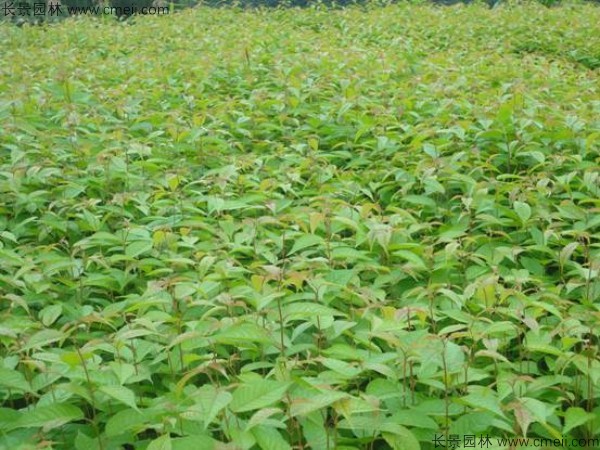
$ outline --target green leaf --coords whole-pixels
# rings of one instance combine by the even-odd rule
[[[69,422],[80,420],[84,418],[83,412],[77,407],[73,405],[65,403],[55,403],[46,406],[42,406],[28,411],[24,411],[20,419],[13,424],[12,428],[19,428],[42,427],[47,431],[53,428],[59,427]]]
[[[317,245],[323,243],[323,239],[319,236],[311,234],[305,234],[295,240],[293,245],[291,249],[288,254],[290,256],[295,253],[306,248]]]
[[[269,380],[258,380],[248,384],[242,384],[234,391],[232,400],[230,406],[231,410],[235,412],[242,412],[260,409],[282,400],[284,395],[292,383]]]
[[[342,399],[351,397],[344,392],[332,391],[322,393],[317,393],[309,397],[299,397],[293,398],[290,410],[291,416],[305,416],[314,411],[322,409]]]
[[[250,343],[248,342],[267,344],[271,342],[270,338],[267,334],[264,329],[253,323],[238,323],[231,326],[214,336],[214,340],[219,343],[233,345],[242,345]]]
[[[452,423],[450,427],[450,434],[456,434],[462,436],[472,434],[478,434],[483,433],[490,429],[493,426],[495,418],[492,413],[484,412],[479,412],[475,413],[469,413],[456,418]]]
[[[523,397],[518,400],[530,413],[532,418],[536,421],[542,424],[546,422],[549,416],[552,415],[553,411],[556,407],[548,404],[537,399],[527,397]]]
[[[180,283],[175,286],[174,293],[174,297],[177,299],[181,299],[193,296],[198,290],[196,285],[192,283]]]
[[[251,430],[254,427],[262,424],[270,420],[270,417],[276,414],[281,414],[282,410],[279,408],[263,408],[254,413],[250,420],[248,422],[246,426],[245,431]]]
[[[67,336],[63,332],[53,329],[46,329],[38,332],[31,336],[26,345],[21,347],[21,351],[25,351],[34,348],[39,348],[58,341],[63,339]]]
[[[282,308],[283,317],[287,320],[291,320],[304,319],[319,316],[345,316],[345,314],[334,309],[318,303],[300,302],[294,302]]]
[[[389,421],[393,423],[399,424],[405,426],[420,428],[431,429],[437,429],[438,425],[435,421],[425,414],[419,411],[415,410],[406,410],[404,411],[399,411],[390,417]]]
[[[62,313],[63,308],[61,304],[51,305],[46,307],[40,311],[40,318],[45,327],[49,327],[59,318]]]
[[[522,436],[526,436],[530,425],[534,420],[533,416],[527,408],[525,408],[522,402],[518,401],[513,403],[512,405],[516,420],[518,424],[521,431]]]
[[[322,416],[318,411],[316,411],[305,418],[299,419],[302,426],[303,435],[311,449],[321,449],[332,448],[334,447],[333,436],[330,435],[325,428],[325,424],[323,423]]]
[[[170,437],[167,433],[154,440],[149,444],[146,450],[172,450],[172,442]]]
[[[135,241],[127,245],[125,251],[125,255],[131,258],[135,258],[143,254],[152,250],[153,244],[152,240],[146,240],[144,241]]]
[[[351,280],[354,276],[354,270],[338,269],[340,270],[333,270],[329,271],[325,277],[325,280],[331,283],[341,286],[347,286]]]
[[[407,195],[402,197],[402,200],[408,203],[420,206],[424,206],[432,208],[436,207],[435,201],[429,197],[421,195]]]
[[[404,427],[397,425],[399,431],[394,433],[386,432],[382,433],[382,435],[388,444],[395,450],[420,450],[421,448],[418,440],[412,432],[408,429]]]
[[[98,439],[90,437],[80,431],[79,430],[75,439],[75,450],[101,450]]]
[[[518,216],[524,225],[527,221],[528,221],[531,216],[531,208],[528,203],[517,201],[513,202],[513,207]]]
[[[563,352],[556,347],[550,344],[549,340],[549,336],[545,335],[541,335],[533,331],[529,331],[526,335],[525,346],[526,349],[532,352],[539,352],[549,354],[555,356],[562,356]]]
[[[474,392],[461,399],[461,401],[475,408],[482,409],[493,413],[501,417],[505,417],[501,407],[501,403],[498,398],[496,393],[491,389],[487,387],[475,386],[473,390]]]
[[[422,270],[426,270],[427,266],[425,262],[421,257],[410,251],[406,250],[393,251],[392,255],[397,256],[406,260],[414,268]]]
[[[254,436],[258,444],[262,450],[292,450],[290,444],[284,440],[280,433],[274,428],[263,426],[258,426],[252,429],[252,433]]]
[[[571,407],[566,411],[565,418],[565,424],[561,433],[565,436],[573,429],[582,425],[596,418],[595,414],[590,413],[586,412],[583,408],[577,407]]]
[[[107,420],[105,428],[106,435],[110,437],[119,435],[130,432],[132,430],[136,431],[144,428],[150,419],[145,411],[143,412],[131,409],[127,409],[118,412],[113,415]]]
[[[0,367],[0,386],[5,388],[14,389],[26,392],[31,392],[31,387],[29,383],[21,373],[15,370],[12,370]]]
[[[564,266],[571,257],[573,253],[577,248],[580,244],[577,242],[572,242],[568,244],[560,251],[559,258],[559,262],[561,266]]]
[[[101,386],[99,390],[107,395],[112,398],[134,409],[137,409],[134,392],[128,388],[121,386],[107,386]]]
[[[9,430],[13,428],[13,424],[17,422],[21,418],[21,413],[13,409],[9,408],[4,408],[0,407],[0,430]]]
[[[213,422],[219,412],[222,410],[232,401],[233,397],[229,392],[221,390],[211,385],[204,385],[194,394],[193,398],[198,401],[184,413],[184,416],[191,419],[197,418],[203,422],[205,429]]]
[[[203,435],[199,435],[195,434],[187,437],[177,438],[171,439],[172,450],[196,450],[200,449],[205,450],[213,450],[216,446],[217,442],[209,436]]]

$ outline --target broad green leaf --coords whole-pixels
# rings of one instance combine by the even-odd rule
[[[43,347],[61,340],[67,336],[62,332],[57,330],[51,329],[46,329],[36,333],[28,339],[26,346],[25,344],[21,349],[22,351],[29,350],[33,348],[38,348]]]
[[[293,320],[310,318],[318,316],[345,316],[345,314],[334,309],[318,303],[297,302],[287,305],[281,309],[285,320]]]
[[[419,411],[413,410],[407,410],[403,411],[399,411],[391,416],[388,420],[389,422],[398,424],[407,427],[407,426],[419,428],[432,429],[437,429],[438,425],[435,421],[425,414]]]
[[[217,442],[209,436],[195,434],[187,437],[177,438],[172,438],[171,441],[172,450],[196,450],[200,449],[205,450],[211,450],[217,447]]]
[[[492,413],[484,412],[478,412],[474,413],[470,413],[461,415],[452,422],[449,433],[460,435],[460,436],[484,433],[493,426],[495,417]]]
[[[523,436],[527,436],[528,430],[531,423],[536,420],[528,409],[524,407],[523,402],[518,401],[511,404],[512,405],[516,420]]]
[[[392,253],[392,254],[401,258],[407,261],[413,267],[418,269],[423,270],[427,269],[427,266],[425,262],[421,257],[410,251],[406,250],[399,250]]]
[[[242,345],[250,343],[258,343],[267,344],[271,342],[271,340],[264,329],[253,323],[237,323],[220,332],[212,338],[217,342],[232,345]]]
[[[549,404],[533,398],[523,397],[518,400],[530,413],[532,419],[540,423],[546,423],[547,419],[553,412],[556,407]]]
[[[23,411],[21,417],[13,424],[12,428],[19,428],[42,427],[45,431],[59,427],[69,422],[81,420],[84,416],[83,412],[77,407],[71,404],[63,403],[55,403],[46,406],[42,406],[28,411]]]
[[[45,308],[40,311],[40,317],[43,324],[47,327],[51,326],[60,316],[62,313],[63,307],[59,304],[54,304],[56,305],[51,305]]]
[[[595,414],[586,412],[583,408],[577,407],[571,407],[566,411],[565,418],[565,424],[562,431],[563,436],[567,435],[570,431],[577,427],[582,425],[596,418]]]
[[[522,223],[526,223],[529,219],[531,216],[531,208],[528,203],[517,201],[516,200],[513,204],[515,211],[522,222]]]
[[[125,255],[131,258],[135,258],[143,254],[152,250],[153,243],[150,239],[146,241],[134,241],[127,245],[125,251]]]
[[[323,422],[322,415],[316,410],[313,414],[299,420],[302,426],[302,431],[308,445],[312,448],[333,448],[333,436],[328,434]]]
[[[78,431],[77,435],[74,442],[76,450],[100,450],[99,439],[90,437],[80,431]]]
[[[153,440],[148,446],[146,450],[172,450],[172,441],[169,434],[164,434],[158,438]]]
[[[271,380],[258,380],[247,384],[243,384],[236,388],[233,393],[233,397],[230,406],[231,410],[235,412],[244,412],[263,408],[282,400],[286,391],[290,387],[291,383]]]
[[[281,414],[282,412],[281,408],[265,408],[259,410],[255,413],[253,415],[246,426],[245,431],[247,431],[258,425],[265,423],[270,417],[276,414]]]
[[[288,254],[288,255],[292,256],[291,255],[306,248],[321,244],[324,239],[319,236],[312,234],[305,234],[294,240],[294,243]]]
[[[325,277],[325,280],[331,283],[342,286],[347,286],[353,277],[355,272],[351,270],[345,270],[339,269],[335,270],[329,271]]]
[[[231,402],[233,397],[229,392],[222,390],[210,385],[203,386],[195,393],[193,398],[198,402],[195,404],[184,413],[185,417],[192,419],[201,420],[204,424],[205,429],[211,424],[219,413],[221,411]]]
[[[487,387],[476,386],[473,392],[461,399],[460,401],[476,409],[482,409],[493,413],[500,417],[504,417],[504,414],[502,410],[501,403],[498,398],[496,393],[491,389]]]
[[[0,430],[9,430],[13,428],[13,424],[18,421],[22,414],[12,408],[8,408],[0,407]]]
[[[116,385],[112,386],[107,385],[105,386],[100,386],[99,390],[107,395],[112,398],[134,409],[137,409],[134,392],[130,389],[123,386]]]
[[[396,433],[384,432],[382,435],[388,444],[395,450],[420,450],[421,448],[419,442],[413,433],[407,428],[398,426],[400,429],[400,431]]]
[[[0,389],[4,388],[20,390],[26,392],[31,392],[31,386],[27,381],[22,373],[16,370],[12,370],[0,367]]]
[[[131,409],[127,409],[118,412],[113,415],[107,420],[105,430],[107,436],[117,436],[133,430],[145,429],[146,425],[151,419],[146,413],[138,410]]]
[[[254,436],[258,444],[262,450],[291,450],[292,448],[288,442],[283,438],[277,429],[269,427],[263,426],[259,426],[252,429],[252,433]]]
[[[319,410],[331,405],[335,402],[350,396],[344,392],[332,391],[321,393],[316,393],[309,397],[297,397],[292,399],[290,410],[292,416],[305,416],[314,411]]]

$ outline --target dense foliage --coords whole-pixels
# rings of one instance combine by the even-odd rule
[[[49,27],[0,26],[0,255],[0,448],[114,449],[119,448],[178,449],[433,449],[435,436],[467,435],[589,438],[600,434],[600,108],[598,8],[582,5],[549,9],[535,3],[491,9],[481,6],[441,8],[404,5],[370,8],[252,11],[200,8],[171,16],[137,18],[133,24],[89,18],[70,19]]]
[[[423,3],[429,2],[436,5],[444,5],[469,4],[476,2],[487,5],[491,8],[499,6],[504,0],[24,0],[16,2],[12,0],[0,0],[0,20],[7,20],[20,26],[26,23],[35,24],[55,22],[74,15],[104,15],[97,8],[113,8],[112,15],[122,19],[133,15],[148,14],[163,14],[172,13],[186,8],[198,6],[223,7],[231,7],[247,9],[278,8],[344,8],[350,6],[371,6],[376,3],[380,6],[390,5],[398,2]],[[535,0],[548,7],[556,6],[562,3],[562,0]],[[45,14],[33,13],[41,7],[45,9]],[[599,4],[600,0],[582,0]],[[163,9],[157,13],[156,7]]]

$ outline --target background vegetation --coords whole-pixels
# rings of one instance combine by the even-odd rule
[[[157,7],[167,8],[171,13],[183,9],[196,6],[223,7],[230,7],[248,9],[273,8],[328,8],[332,9],[343,8],[350,6],[372,6],[376,3],[380,6],[389,5],[407,0],[27,0],[22,1],[0,0],[0,20],[8,20],[19,25],[26,23],[32,23],[55,22],[71,15],[98,14],[92,12],[94,7],[103,6],[117,8],[112,14],[122,18],[128,17],[135,14],[157,14],[155,10],[148,12],[148,8]],[[442,6],[477,3],[485,4],[491,8],[497,7],[503,0],[408,0],[412,4],[430,3]],[[21,5],[27,5],[32,10],[44,4],[48,12],[44,15],[22,14]],[[561,4],[563,0],[535,0],[549,8]],[[58,4],[62,5],[58,10],[49,8]],[[600,0],[582,0],[599,4]],[[567,0],[568,5],[572,0]]]
[[[491,9],[476,5],[447,8],[401,4],[384,7],[255,11],[200,8],[169,16],[137,18],[129,23],[80,17],[43,27],[0,25],[0,286],[0,448],[151,449],[430,449],[437,434],[585,438],[600,433],[600,263],[599,102],[600,11],[583,3],[552,9],[531,3]]]

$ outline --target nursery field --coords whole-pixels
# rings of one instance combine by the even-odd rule
[[[599,448],[600,427],[600,8],[586,3],[547,8],[537,3],[508,4],[491,9],[484,5],[445,7],[403,4],[330,10],[317,8],[258,10],[195,8],[173,15],[136,17],[128,21],[83,16],[44,26],[0,24],[0,449],[223,449],[409,450],[442,448]]]

